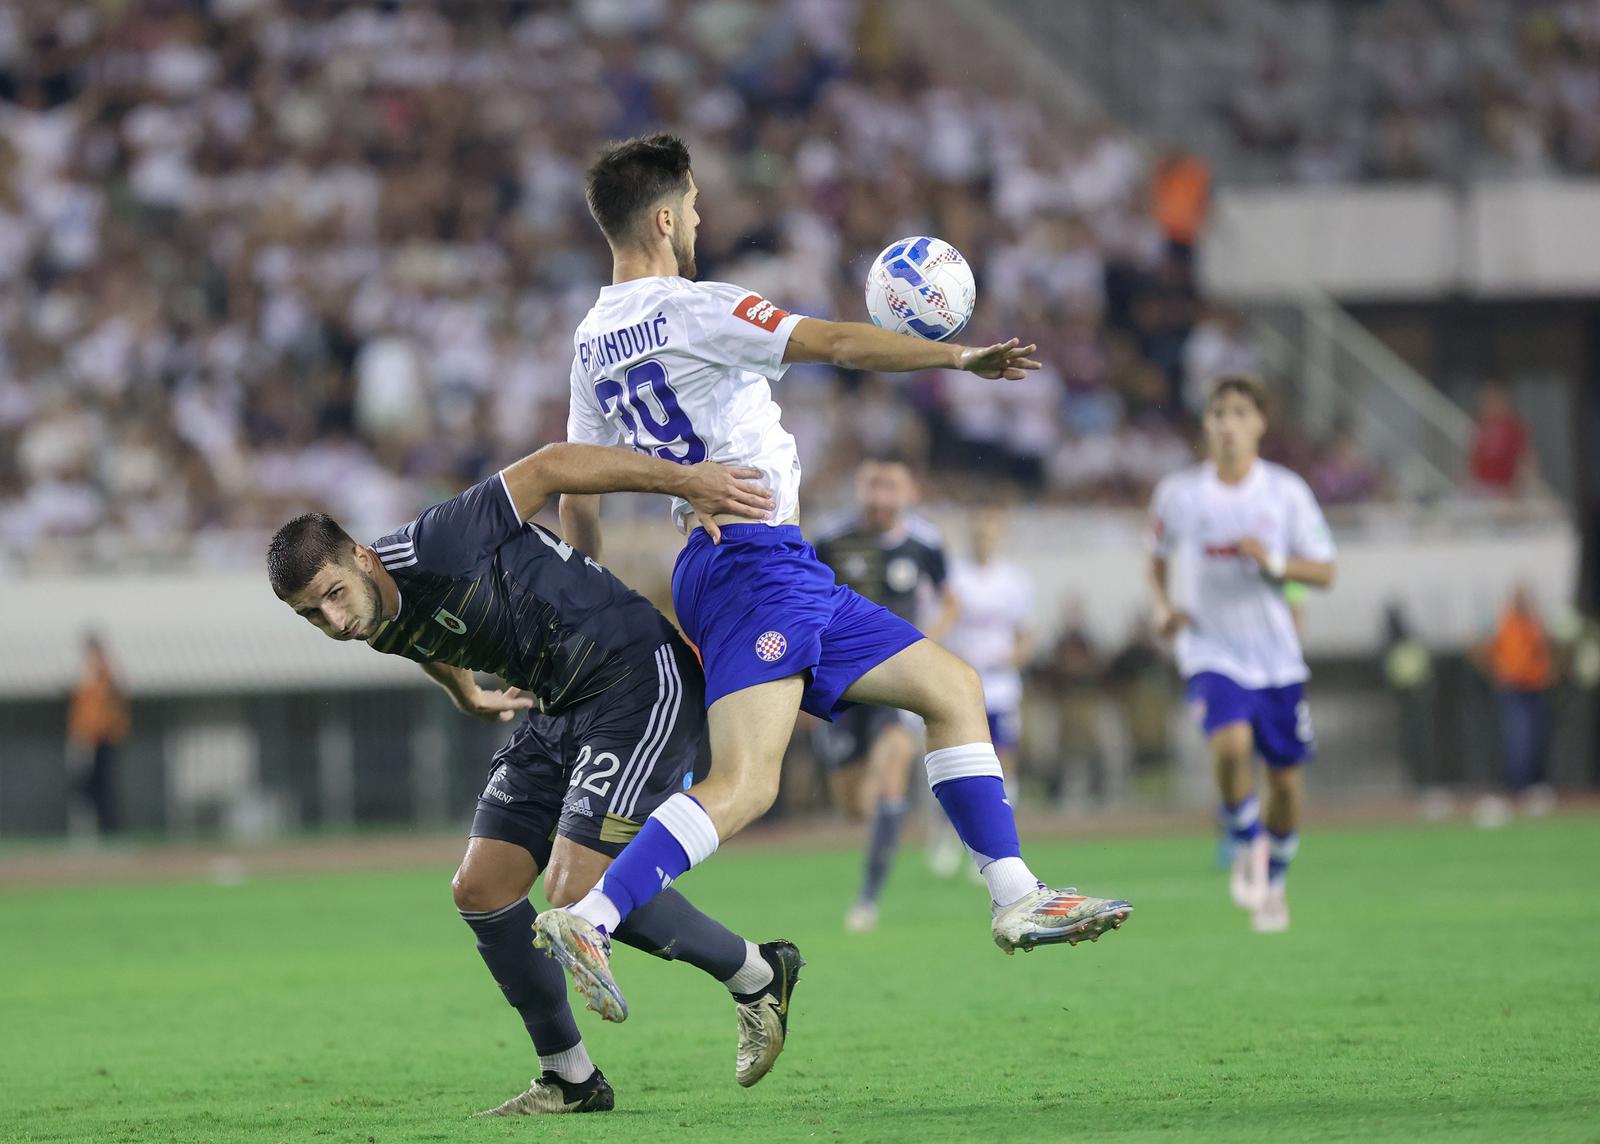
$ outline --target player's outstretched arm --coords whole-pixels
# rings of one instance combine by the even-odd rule
[[[480,688],[473,673],[447,664],[433,662],[422,664],[424,672],[447,692],[458,709],[465,713],[491,721],[508,722],[516,718],[519,713],[534,707],[534,700],[514,688],[487,691]]]
[[[1021,345],[1016,338],[1000,344],[978,348],[935,342],[882,329],[866,323],[835,322],[805,317],[794,326],[785,349],[784,362],[830,364],[841,368],[887,372],[904,372],[938,368],[963,370],[991,379],[1021,380],[1026,371],[1040,369],[1040,363],[1030,358],[1037,345]]]
[[[525,520],[537,514],[552,496],[559,494],[591,495],[627,491],[664,493],[686,499],[715,541],[721,538],[713,519],[716,515],[731,515],[751,520],[764,520],[775,508],[775,500],[766,488],[753,482],[763,476],[759,469],[725,466],[715,462],[684,465],[619,448],[567,443],[550,444],[500,472],[518,515]]]

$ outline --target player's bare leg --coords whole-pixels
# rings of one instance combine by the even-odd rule
[[[903,708],[923,717],[929,750],[925,762],[933,791],[983,875],[994,904],[992,931],[997,945],[1007,953],[1040,945],[1095,940],[1108,929],[1119,928],[1133,908],[1124,900],[1091,898],[1074,890],[1052,891],[1036,878],[1022,858],[1013,815],[1005,797],[1001,768],[990,739],[981,681],[972,667],[926,638],[915,643],[865,673],[843,695],[851,701]]]
[[[898,846],[905,813],[910,770],[915,760],[915,738],[909,728],[897,720],[883,729],[872,744],[865,765],[866,774],[863,790],[871,821],[866,868],[859,895],[846,917],[846,928],[851,932],[866,932],[875,928],[878,915],[877,900]]]
[[[706,779],[687,792],[698,802],[715,827],[718,841],[727,840],[766,813],[776,799],[783,759],[799,710],[805,683],[804,675],[797,675],[752,686],[721,697],[707,710],[711,755],[715,763]]]
[[[1262,833],[1259,802],[1255,789],[1254,737],[1250,723],[1239,721],[1219,727],[1210,735],[1210,749],[1221,802],[1221,813],[1233,844],[1233,854],[1230,877],[1230,895],[1240,909],[1253,911],[1259,908],[1266,895],[1268,858],[1266,840]]]
[[[1289,928],[1289,914],[1286,897],[1286,878],[1288,867],[1298,848],[1298,830],[1304,799],[1303,767],[1299,765],[1269,767],[1267,771],[1267,796],[1264,814],[1268,859],[1265,891],[1260,905],[1252,915],[1253,928],[1258,932],[1271,933],[1283,932]]]

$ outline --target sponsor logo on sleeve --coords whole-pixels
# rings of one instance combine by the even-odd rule
[[[782,320],[788,316],[788,312],[781,309],[757,294],[749,294],[735,305],[733,314],[740,319],[774,334]]]

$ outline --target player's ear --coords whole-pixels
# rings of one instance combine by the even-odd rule
[[[355,566],[364,573],[370,575],[374,570],[376,563],[372,551],[359,543],[353,543],[352,552]]]

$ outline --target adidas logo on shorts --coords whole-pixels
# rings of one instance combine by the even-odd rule
[[[586,795],[578,799],[564,803],[563,811],[590,817],[595,817],[589,799]]]

